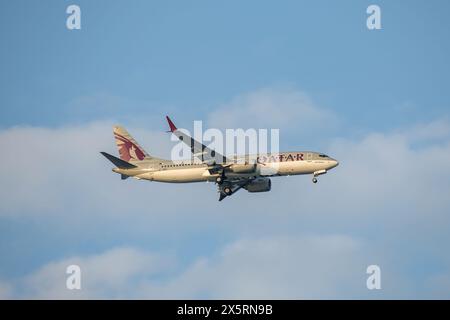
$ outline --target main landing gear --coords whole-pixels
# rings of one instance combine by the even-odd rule
[[[216,178],[216,182],[219,186],[219,190],[221,190],[224,194],[229,195],[231,195],[233,192],[232,188],[226,184],[226,185],[223,184],[224,180],[225,180],[223,176],[219,176]]]
[[[224,184],[222,183],[225,181],[226,177],[225,178],[225,174],[222,170],[222,173],[218,176],[216,178],[216,180],[215,180],[218,185]]]
[[[313,183],[317,183],[318,181],[316,177],[313,177],[312,180]]]
[[[234,187],[234,189],[232,185],[225,185],[221,184],[223,185],[219,185],[219,195],[220,193],[219,201],[221,201],[228,196],[230,196],[241,187]]]
[[[220,201],[227,196],[229,196],[233,194],[233,190],[231,185],[227,182],[228,183],[224,183],[226,179],[224,172],[223,172],[218,176],[216,177],[215,181],[216,183],[219,187],[220,198],[219,201]]]
[[[223,192],[227,195],[228,195],[228,196],[232,194],[232,190],[231,188],[227,186],[228,187],[223,188]]]

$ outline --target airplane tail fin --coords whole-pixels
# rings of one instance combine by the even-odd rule
[[[120,126],[114,126],[113,129],[114,136],[121,160],[128,162],[139,161],[146,159],[151,159],[152,157],[148,154],[146,152],[134,139],[127,131],[126,129]]]

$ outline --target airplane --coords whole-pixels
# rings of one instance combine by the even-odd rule
[[[227,157],[209,148],[191,137],[177,128],[170,118],[166,116],[169,127],[169,132],[173,134],[190,148],[192,155],[198,161],[173,161],[150,156],[122,126],[114,126],[113,131],[120,158],[114,156],[105,152],[100,153],[116,166],[111,170],[121,175],[122,180],[132,177],[138,179],[153,181],[172,183],[215,182],[218,188],[219,201],[232,195],[242,188],[251,193],[262,192],[267,192],[271,190],[271,182],[270,177],[312,174],[312,183],[317,183],[317,177],[326,173],[331,169],[339,165],[338,161],[322,153],[307,151],[301,151],[273,153]]]

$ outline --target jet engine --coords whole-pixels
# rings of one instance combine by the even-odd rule
[[[234,164],[230,166],[229,170],[234,173],[239,174],[248,174],[255,173],[257,169],[257,165],[256,163],[254,164]]]
[[[271,180],[268,178],[257,178],[253,180],[245,186],[243,187],[249,192],[266,192],[271,190]]]

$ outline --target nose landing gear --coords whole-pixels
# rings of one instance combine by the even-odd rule
[[[315,183],[319,182],[318,181],[316,177],[320,175],[324,174],[328,171],[324,169],[323,170],[315,171],[313,174],[312,182]]]

